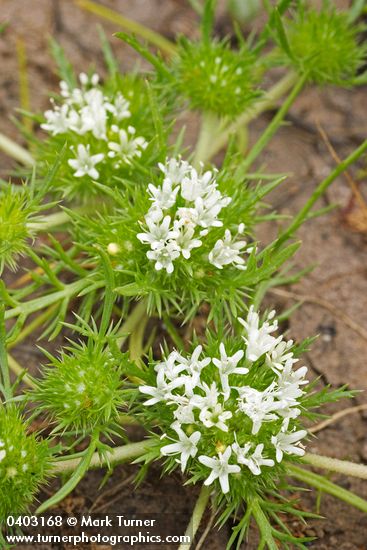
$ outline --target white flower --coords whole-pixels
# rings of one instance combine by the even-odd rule
[[[180,253],[179,249],[177,244],[173,241],[167,243],[161,242],[152,250],[147,252],[148,259],[155,261],[155,269],[158,271],[165,269],[168,274],[171,274],[174,270],[173,261],[179,257]]]
[[[104,155],[100,154],[90,155],[90,145],[85,146],[80,143],[77,148],[77,157],[74,159],[69,159],[68,164],[75,170],[74,177],[81,177],[87,175],[96,180],[99,176],[99,173],[95,166],[104,159]]]
[[[285,409],[289,407],[297,404],[297,399],[303,395],[304,391],[299,387],[308,383],[308,381],[304,379],[307,372],[307,367],[302,367],[296,371],[292,370],[292,361],[287,361],[282,371],[278,375],[277,387],[274,394]]]
[[[199,247],[202,245],[202,241],[198,239],[194,238],[195,229],[191,225],[183,227],[181,223],[176,220],[174,224],[174,229],[178,232],[178,236],[176,238],[176,243],[178,246],[182,255],[185,259],[189,259],[191,255],[191,250]]]
[[[267,353],[266,357],[266,361],[267,365],[274,369],[279,370],[283,370],[285,362],[289,363],[294,364],[299,360],[293,357],[293,352],[289,352],[289,350],[293,345],[293,340],[285,341],[281,340],[276,346]]]
[[[181,424],[191,424],[195,422],[195,419],[193,411],[194,409],[194,405],[190,403],[186,404],[178,404],[177,408],[176,409],[173,413],[174,416],[177,421]]]
[[[109,158],[114,158],[117,154],[125,163],[130,164],[132,158],[141,156],[142,152],[148,145],[144,138],[140,137],[133,138],[136,131],[132,126],[128,126],[128,132],[121,128],[118,132],[119,142],[108,142],[108,146],[110,150],[108,154]]]
[[[49,132],[53,135],[61,134],[68,131],[68,109],[69,109],[67,105],[62,105],[61,107],[57,107],[53,110],[47,110],[44,114],[46,121],[45,123],[41,124],[41,128]]]
[[[307,436],[307,430],[300,430],[293,432],[286,433],[286,429],[282,429],[276,436],[271,436],[271,442],[276,450],[276,459],[279,464],[283,458],[283,453],[296,455],[298,456],[302,456],[305,454],[305,450],[300,446],[300,440]],[[287,421],[286,425],[289,423]]]
[[[185,176],[182,180],[181,187],[181,194],[184,199],[188,201],[194,202],[198,197],[202,197],[210,191],[210,186],[214,184],[215,187],[215,179],[212,183],[212,172],[210,171],[205,172],[203,175],[199,175],[193,167],[190,172],[189,176]]]
[[[112,111],[118,121],[128,118],[131,116],[131,112],[129,110],[130,104],[120,92],[118,92],[115,97],[112,105],[110,110]]]
[[[214,404],[216,405],[210,407],[206,407],[200,411],[199,417],[201,421],[205,426],[209,428],[214,426],[223,431],[228,433],[228,427],[225,422],[231,418],[232,418],[232,412],[224,410],[222,405],[218,403]]]
[[[244,367],[237,367],[237,365],[244,355],[244,351],[240,350],[232,356],[228,356],[226,352],[225,347],[222,342],[219,347],[220,353],[220,359],[214,358],[212,360],[213,364],[218,368],[221,381],[222,388],[226,398],[228,398],[230,391],[229,383],[228,378],[230,374],[246,374],[250,371]]]
[[[229,493],[229,482],[228,478],[229,474],[239,473],[241,468],[237,465],[233,465],[228,463],[232,453],[232,449],[229,445],[223,453],[218,453],[218,458],[213,456],[213,458],[203,455],[199,456],[199,460],[202,464],[206,466],[212,470],[208,478],[205,480],[204,485],[208,486],[218,479],[222,490],[224,494]]]
[[[234,444],[232,447],[237,456],[238,463],[246,465],[254,475],[261,475],[261,466],[267,466],[271,467],[274,466],[274,461],[271,459],[263,458],[262,453],[264,448],[264,444],[258,444],[255,449],[252,455],[247,455],[251,447],[251,444],[247,444],[242,449],[238,444]]]
[[[182,181],[187,172],[189,171],[190,167],[189,163],[180,159],[172,158],[166,160],[166,164],[159,163],[158,165],[161,171],[166,177],[168,179],[174,184],[181,184]]]
[[[148,227],[149,232],[139,233],[138,232],[137,237],[143,244],[150,244],[153,250],[159,248],[170,239],[175,239],[178,235],[177,231],[170,229],[171,220],[171,216],[165,216],[162,222],[156,221],[150,217],[146,217],[146,223]]]
[[[282,338],[281,336],[277,339],[270,335],[278,328],[277,320],[271,324],[267,321],[260,326],[259,315],[254,311],[254,306],[250,306],[246,321],[238,317],[238,321],[245,327],[248,336],[243,338],[247,345],[246,356],[250,361],[255,361],[264,354],[272,351]],[[267,318],[270,319],[274,316],[272,311]]]
[[[282,406],[274,400],[273,392],[275,385],[273,382],[267,389],[262,392],[248,386],[236,388],[240,395],[238,402],[239,409],[251,419],[253,423],[252,434],[258,434],[263,422],[277,419],[277,415],[273,413]]]
[[[6,451],[2,449],[1,451],[0,449],[0,463],[6,456]]]
[[[227,229],[223,240],[219,239],[215,244],[213,249],[209,254],[209,262],[219,269],[222,269],[226,265],[232,264],[239,269],[247,269],[244,265],[245,261],[239,254],[247,245],[246,241],[232,242],[232,236],[229,230]]]
[[[192,354],[188,359],[180,355],[178,356],[178,360],[180,365],[184,366],[188,374],[185,378],[185,391],[187,395],[192,395],[194,388],[199,384],[202,369],[206,367],[211,361],[210,357],[199,360],[199,358],[202,352],[202,346],[198,345],[194,350]]]
[[[181,384],[179,379],[167,383],[165,379],[163,370],[159,370],[157,375],[156,382],[156,386],[147,386],[145,385],[139,386],[139,391],[152,397],[144,403],[147,406],[153,405],[161,401],[168,401],[172,396],[171,392]]]
[[[168,380],[172,381],[177,379],[184,368],[184,366],[176,363],[177,358],[178,354],[175,350],[169,354],[169,356],[162,362],[157,364],[154,368],[156,372],[163,371],[164,375]]]
[[[173,187],[172,182],[169,178],[165,178],[161,187],[155,187],[151,182],[148,186],[148,189],[151,196],[151,200],[153,201],[153,206],[162,210],[170,209],[175,203],[179,187]]]
[[[176,454],[181,454],[180,461],[182,473],[186,468],[187,462],[190,457],[194,458],[196,455],[198,450],[197,445],[201,437],[201,433],[198,430],[189,436],[187,436],[177,423],[173,423],[171,427],[175,430],[179,438],[179,441],[175,443],[167,445],[161,448],[161,454],[165,456],[170,456]]]
[[[229,197],[223,197],[219,191],[215,190],[208,196],[204,198],[198,197],[195,201],[193,216],[196,220],[196,223],[205,229],[211,227],[220,227],[224,224],[218,219],[218,216],[223,207],[227,206],[231,200]]]

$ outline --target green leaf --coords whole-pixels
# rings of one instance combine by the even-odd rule
[[[145,294],[147,294],[147,292],[143,290],[140,286],[135,283],[129,283],[125,285],[120,287],[115,288],[115,292],[123,296],[141,296]]]
[[[70,88],[76,88],[77,82],[75,75],[74,70],[71,64],[66,57],[65,53],[63,49],[60,45],[55,39],[51,37],[50,40],[51,53],[58,67],[58,71],[62,79],[67,83]]]
[[[206,0],[204,7],[202,20],[201,25],[202,38],[204,42],[209,43],[211,39],[211,35],[213,28],[214,23],[215,11],[217,0]]]
[[[138,53],[150,63],[157,71],[160,74],[171,80],[172,78],[171,74],[167,68],[163,61],[160,60],[158,56],[154,55],[147,47],[138,41],[135,37],[128,34],[124,32],[119,32],[113,35],[120,39],[130,46]]]
[[[110,45],[102,26],[98,25],[97,27],[101,43],[102,50],[104,57],[105,62],[109,72],[112,77],[119,73],[119,68],[118,63],[113,53]]]
[[[35,514],[41,514],[49,508],[57,504],[67,496],[77,485],[81,480],[88,469],[91,460],[97,444],[97,436],[94,436],[88,448],[85,452],[83,459],[79,463],[72,475],[66,483],[55,494],[40,505]]]

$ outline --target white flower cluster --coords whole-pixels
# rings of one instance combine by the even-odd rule
[[[99,76],[95,74],[90,79],[83,72],[79,76],[81,87],[70,89],[66,82],[60,81],[60,88],[63,101],[61,105],[56,105],[53,100],[53,110],[47,110],[44,115],[47,121],[40,126],[53,135],[64,134],[70,132],[87,137],[87,143],[78,143],[76,151],[71,147],[76,157],[68,160],[69,165],[75,170],[74,177],[82,177],[87,175],[94,179],[99,179],[99,172],[96,165],[103,161],[106,157],[113,158],[116,169],[123,164],[129,164],[134,157],[140,157],[147,144],[144,138],[136,136],[136,129],[130,125],[126,125],[126,120],[131,117],[129,101],[119,92],[111,99],[105,96],[98,86]],[[92,155],[90,142],[93,137],[97,140],[98,151]]]
[[[219,190],[215,178],[215,173],[211,171],[200,173],[186,161],[180,159],[170,158],[165,165],[160,163],[159,167],[163,175],[163,182],[159,187],[149,183],[148,190],[152,204],[145,217],[144,232],[137,234],[137,238],[143,243],[150,245],[150,249],[147,253],[147,257],[155,263],[155,270],[165,269],[169,275],[174,271],[174,261],[181,256],[186,259],[190,258],[192,250],[201,246],[205,237],[213,227],[222,227],[223,224],[218,217],[222,209],[231,202],[231,198],[223,196]],[[244,260],[240,255],[248,244],[243,240],[236,242],[227,228],[223,238],[217,241],[208,256],[209,262],[220,270],[227,265],[233,265],[239,269],[246,269]],[[240,223],[238,233],[243,233],[244,225]]]
[[[238,473],[245,467],[254,475],[261,475],[261,467],[271,467],[282,461],[284,454],[303,455],[304,451],[299,441],[307,435],[306,431],[289,429],[290,422],[301,414],[298,400],[305,392],[300,388],[305,384],[306,366],[293,371],[293,366],[297,361],[290,350],[293,343],[284,341],[282,335],[276,338],[270,334],[277,329],[277,321],[271,322],[274,311],[262,325],[258,315],[251,306],[246,320],[239,319],[247,331],[243,337],[246,346],[229,357],[222,342],[219,347],[220,357],[202,357],[202,346],[197,346],[190,357],[184,357],[175,350],[162,362],[156,365],[155,369],[157,374],[155,386],[140,385],[140,391],[150,397],[144,404],[150,406],[163,401],[172,411],[174,419],[171,428],[177,434],[172,443],[162,446],[161,455],[174,456],[184,472],[190,457],[193,458],[200,452],[197,460],[212,471],[204,483],[208,485],[218,478],[223,494],[229,491],[229,474]],[[247,384],[248,375],[254,367],[253,363],[261,357],[265,358],[260,369],[268,369],[271,381],[265,389],[259,389]],[[266,423],[268,428],[262,432],[261,428]],[[213,441],[218,441],[212,450]],[[225,443],[218,442],[222,438]],[[250,425],[245,419],[250,419]],[[182,425],[187,425],[186,431]]]

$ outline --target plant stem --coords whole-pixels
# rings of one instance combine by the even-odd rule
[[[186,550],[190,547],[193,542],[195,536],[198,529],[209,500],[211,492],[211,488],[207,486],[203,485],[196,503],[191,517],[189,523],[185,532],[185,536],[190,539],[190,543],[183,543],[180,545],[178,550]]]
[[[270,141],[273,136],[282,123],[285,116],[301,91],[306,81],[306,74],[301,77],[299,77],[290,93],[283,103],[270,123],[247,155],[245,161],[241,165],[241,170],[245,173]]]
[[[47,231],[54,228],[64,224],[71,221],[69,216],[66,212],[62,211],[61,212],[57,212],[49,215],[36,222],[32,222],[28,224],[28,229],[35,231]]]
[[[304,206],[294,218],[291,224],[281,233],[276,242],[275,247],[277,248],[283,244],[302,224],[313,206],[334,180],[363,154],[367,149],[367,139],[364,142],[336,167],[316,188]]]
[[[129,315],[119,330],[119,334],[122,336],[117,340],[117,345],[121,348],[124,343],[129,335],[137,326],[146,315],[146,311],[147,305],[145,300],[141,300],[135,307]]]
[[[306,453],[301,460],[313,466],[348,475],[360,478],[361,479],[367,479],[367,465],[359,464],[348,461],[341,460],[329,457],[310,453]]]
[[[79,280],[65,286],[62,290],[22,303],[16,307],[5,312],[5,320],[7,320],[16,317],[21,314],[27,315],[48,307],[53,304],[65,298],[70,298],[77,295],[89,285],[91,285],[91,281],[83,279],[85,280]],[[102,281],[93,287],[94,289],[102,287],[104,283]]]
[[[66,483],[51,497],[40,505],[36,511],[36,514],[41,514],[50,507],[55,505],[61,501],[74,489],[84,476],[88,469],[99,439],[99,433],[95,433],[92,437],[91,441],[83,456],[80,460],[72,475]]]
[[[26,369],[25,369],[9,354],[8,353],[7,357],[9,368],[18,376],[22,376],[22,381],[29,386],[29,387],[34,389],[36,387],[32,380],[28,375]]]
[[[259,550],[265,547],[266,543],[269,549],[270,550],[278,550],[278,547],[274,540],[271,525],[268,520],[260,505],[258,500],[255,498],[253,502],[251,502],[252,514],[255,519],[260,532],[260,537]]]
[[[152,30],[137,22],[127,18],[116,11],[101,5],[91,0],[75,0],[76,4],[81,8],[97,15],[125,29],[132,34],[139,36],[148,42],[154,45],[163,52],[171,56],[176,52],[176,45],[160,34]]]
[[[6,339],[5,316],[5,307],[3,303],[0,303],[0,366],[2,381],[4,397],[7,402],[12,396],[10,377],[9,370],[7,351],[6,346]]]
[[[287,467],[290,475],[298,479],[303,482],[331,495],[336,497],[345,502],[367,513],[367,501],[347,490],[331,482],[322,476],[301,468],[292,464],[288,464]]]
[[[97,468],[121,462],[128,460],[137,458],[142,455],[145,451],[155,443],[153,439],[148,439],[135,443],[131,443],[123,446],[117,447],[106,453],[102,456],[98,453],[93,454],[89,463],[89,468]],[[74,471],[79,466],[81,459],[62,460],[58,461],[53,464],[52,473],[58,475]]]
[[[131,360],[141,367],[142,363],[141,357],[144,353],[144,348],[143,343],[146,326],[149,319],[145,311],[145,315],[141,317],[140,321],[132,332],[129,339],[129,348],[130,356]]]
[[[56,309],[56,305],[54,303],[46,310],[39,315],[24,328],[18,335],[15,340],[12,340],[8,345],[8,350],[10,350],[22,342],[25,338],[31,334],[49,318]]]
[[[299,77],[295,72],[289,72],[276,84],[258,101],[254,105],[239,116],[236,120],[220,133],[218,137],[213,141],[204,158],[201,159],[202,161],[209,160],[223,148],[227,143],[231,135],[237,133],[238,129],[249,124],[253,120],[263,112],[272,107],[276,101],[280,98],[296,83]]]
[[[197,169],[200,165],[200,162],[204,162],[207,157],[207,152],[210,148],[211,143],[220,123],[220,121],[217,115],[209,111],[207,111],[202,113],[202,120],[199,134],[195,149],[195,154],[193,164]]]
[[[33,167],[35,165],[35,161],[29,152],[14,141],[4,135],[0,133],[0,149],[5,153],[12,158],[16,160],[25,166],[29,167]]]

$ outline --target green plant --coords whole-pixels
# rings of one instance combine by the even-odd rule
[[[203,485],[192,519],[196,530],[213,488],[213,501],[220,525],[233,517],[238,522],[228,545],[240,544],[254,518],[261,534],[260,548],[295,545],[303,549],[307,539],[296,539],[282,522],[282,513],[308,517],[283,496],[293,488],[287,481],[289,475],[338,497],[367,512],[366,501],[297,465],[303,461],[362,476],[366,468],[305,454],[302,442],[308,437],[302,420],[316,418],[315,410],[327,402],[353,395],[345,388],[316,391],[314,382],[305,381],[306,367],[293,368],[310,342],[294,343],[274,334],[278,327],[274,311],[261,317],[262,299],[270,286],[297,282],[304,273],[288,274],[288,262],[300,245],[295,239],[297,230],[308,218],[325,212],[312,209],[329,185],[367,150],[366,140],[320,183],[299,212],[269,244],[257,241],[258,224],[282,219],[264,200],[279,185],[286,185],[286,178],[251,168],[282,123],[294,100],[307,82],[353,85],[364,80],[356,74],[366,57],[365,46],[358,46],[359,25],[354,22],[357,8],[342,14],[327,5],[319,12],[297,2],[289,15],[289,1],[267,6],[270,18],[259,36],[247,39],[237,31],[238,48],[213,36],[215,1],[209,0],[204,4],[200,39],[193,42],[182,36],[175,45],[135,24],[135,31],[167,53],[166,59],[129,34],[117,34],[149,62],[152,70],[121,75],[105,36],[100,34],[109,77],[103,80],[92,72],[76,77],[60,46],[52,41],[52,50],[60,70],[60,92],[44,115],[33,116],[45,132],[43,140],[26,133],[33,156],[1,136],[0,144],[25,166],[30,183],[21,188],[11,183],[0,183],[0,268],[15,268],[20,255],[28,256],[31,268],[14,286],[1,285],[0,332],[1,393],[0,424],[8,434],[13,421],[16,453],[28,443],[38,467],[21,503],[16,485],[7,486],[9,502],[19,501],[19,512],[30,503],[38,486],[52,473],[71,474],[58,491],[40,505],[36,513],[42,513],[71,492],[89,468],[127,460],[143,461],[140,478],[151,461],[163,458],[165,473],[180,466],[190,482]],[[45,352],[49,364],[40,366],[40,376],[32,378],[16,364],[8,351],[41,326],[51,341],[61,330],[70,340],[57,354]],[[183,147],[184,132],[176,115],[186,108],[202,115],[198,141],[190,148]],[[32,412],[31,418],[46,417],[53,425],[43,440],[26,434],[27,422],[18,414],[18,401],[26,402]],[[246,148],[249,122],[281,99],[280,108],[251,149]],[[129,443],[123,428],[124,420],[139,421],[150,436],[137,443]],[[280,63],[287,71],[273,87],[265,91],[267,70]],[[207,329],[196,333],[194,321],[198,314],[204,316]],[[111,12],[90,2],[82,2],[97,13],[110,17]],[[211,159],[225,146],[226,155],[218,168]],[[32,389],[17,396],[18,383],[23,379]],[[0,469],[11,455],[0,446]],[[53,446],[53,461],[48,471],[48,448]],[[315,56],[321,37],[326,50]],[[11,384],[10,369],[16,370],[16,384]],[[0,499],[3,520],[9,509]],[[22,471],[22,483],[28,483],[27,470]],[[30,178],[29,165],[37,165]],[[332,40],[337,29],[339,42]]]

